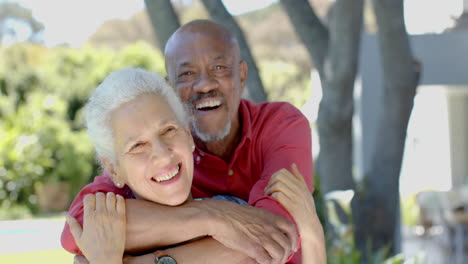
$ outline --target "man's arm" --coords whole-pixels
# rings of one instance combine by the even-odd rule
[[[240,252],[227,248],[217,241],[210,237],[206,237],[190,243],[177,247],[165,250],[165,252],[176,260],[178,264],[190,263],[191,264],[217,264],[221,263],[226,264],[254,264],[259,263]],[[123,264],[154,264],[154,260],[155,258],[153,254],[147,254],[140,256],[128,256],[124,257]]]
[[[132,199],[126,199],[127,217],[127,229],[126,252],[138,253],[150,249],[180,243],[201,236],[207,235],[206,227],[209,220],[205,218],[206,214],[197,207],[195,203],[188,203],[179,207],[172,207],[161,205],[155,203]],[[89,194],[113,192],[121,195],[126,198],[132,198],[133,195],[128,187],[122,189],[116,188],[108,176],[96,176],[94,181],[83,188],[71,204],[68,214],[77,220],[83,226],[83,201],[85,196]],[[65,224],[61,237],[62,246],[68,251],[74,254],[82,254],[75,241],[70,231],[68,224]]]
[[[177,207],[165,206],[149,202],[131,199],[126,199],[127,215],[127,232],[126,251],[134,253],[182,242],[205,235],[210,235],[228,247],[242,252],[254,258],[260,262],[282,260],[285,255],[289,255],[291,250],[297,243],[297,235],[296,231],[291,223],[266,211],[225,201],[215,200],[193,201]],[[115,192],[127,198],[132,196],[125,191],[114,187],[110,179],[104,176],[98,176],[94,182],[86,186],[79,194],[70,207],[69,214],[82,224],[83,218],[83,197],[89,193],[104,192]],[[75,254],[81,254],[69,230],[68,225],[66,225],[62,234],[62,244],[65,249]]]
[[[288,221],[265,210],[221,200],[209,199],[198,201],[191,201],[176,207],[165,206],[138,200],[127,200],[127,239],[126,248],[127,252],[137,253],[163,246],[171,245],[202,236],[208,235],[223,244],[228,253],[235,250],[255,259],[260,263],[279,263],[284,262],[297,243],[297,234],[293,225]],[[215,254],[212,250],[207,250],[207,254]]]

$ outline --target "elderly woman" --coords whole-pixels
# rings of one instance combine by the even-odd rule
[[[140,69],[124,69],[110,74],[91,96],[86,108],[86,120],[89,136],[95,147],[100,164],[109,174],[115,186],[125,191],[127,185],[136,198],[172,206],[180,205],[189,199],[193,173],[193,156],[194,144],[187,122],[187,116],[179,99],[163,78]],[[84,227],[83,232],[75,219],[69,218],[70,229],[80,249],[91,263],[121,263],[125,240],[125,204],[122,196],[111,193],[105,195],[99,192],[95,195],[86,196],[84,202]]]
[[[190,191],[193,175],[193,158],[192,153],[195,147],[188,125],[187,115],[182,104],[171,87],[167,85],[164,79],[157,75],[140,69],[128,68],[111,73],[96,90],[89,100],[86,109],[86,120],[89,136],[94,144],[100,164],[109,174],[113,182],[123,193],[131,191],[136,199],[141,199],[165,205],[174,206],[180,205],[191,199]],[[122,263],[125,243],[125,227],[126,215],[124,198],[119,194],[98,192],[84,197],[84,209],[83,229],[76,219],[68,217],[67,222],[79,248],[90,263]],[[281,170],[271,180],[267,192],[284,204],[296,220],[303,239],[303,249],[307,246],[309,235],[302,235],[316,231],[310,229],[308,214],[314,210],[313,201],[304,181],[297,168],[293,167],[292,173],[287,170]],[[127,257],[126,262],[138,261],[142,263],[154,263],[155,256],[149,254],[137,258]],[[157,251],[155,255],[159,263],[176,263],[172,258],[163,256],[165,251]],[[295,203],[297,198],[304,203]],[[303,263],[308,263],[306,254]],[[305,211],[301,206],[308,204]],[[243,202],[233,198],[237,202]]]

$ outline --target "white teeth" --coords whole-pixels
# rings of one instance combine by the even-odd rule
[[[221,101],[217,100],[208,100],[196,105],[196,109],[200,109],[208,107],[216,107],[221,105]]]
[[[160,182],[166,181],[172,179],[179,171],[179,165],[178,165],[171,171],[156,178],[153,178],[155,181]]]

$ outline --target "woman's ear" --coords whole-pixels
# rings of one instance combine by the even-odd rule
[[[106,170],[107,172],[111,178],[114,184],[117,188],[122,188],[125,186],[125,182],[123,180],[118,174],[116,170],[115,166],[108,158],[105,157],[101,158],[101,163],[103,164],[105,172]]]
[[[193,137],[192,137],[190,129],[187,126],[185,129],[187,134],[189,138],[187,139],[189,139],[189,143],[191,147],[192,153],[195,149],[195,145]]]

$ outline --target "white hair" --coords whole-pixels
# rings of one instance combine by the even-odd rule
[[[152,93],[163,97],[168,104],[172,109],[181,125],[188,126],[188,118],[184,107],[179,98],[168,84],[165,79],[158,75],[139,68],[126,68],[110,73],[96,89],[90,98],[86,106],[86,123],[88,135],[94,145],[97,155],[98,162],[101,162],[101,158],[106,157],[112,162],[116,163],[116,158],[113,139],[113,132],[111,126],[111,116],[113,111],[122,105],[132,100],[143,93]]]

